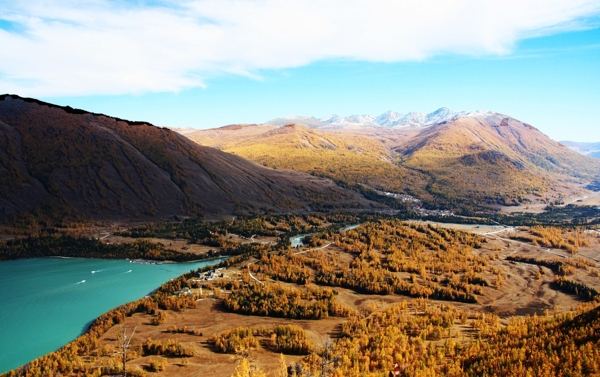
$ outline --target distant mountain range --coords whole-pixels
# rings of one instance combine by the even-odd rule
[[[302,124],[315,129],[328,130],[346,130],[366,128],[393,128],[397,129],[408,128],[421,128],[455,120],[462,117],[472,117],[477,116],[488,117],[496,114],[488,110],[472,111],[453,111],[445,107],[443,107],[431,113],[411,112],[404,114],[393,111],[388,111],[378,116],[362,115],[357,114],[344,117],[336,115],[330,115],[322,118],[318,118],[311,116],[292,116],[281,118],[276,118],[268,121],[265,123],[275,125]],[[596,158],[600,158],[600,142],[584,142],[560,141],[560,143],[581,154]],[[187,133],[194,133],[190,129]]]
[[[269,169],[237,156],[197,144],[178,133],[143,122],[133,122],[13,95],[1,95],[0,100],[0,219],[12,218],[16,221],[29,222],[42,217],[50,222],[64,218],[77,219],[156,219],[172,217],[176,215],[215,218],[225,215],[303,210],[323,208],[371,207],[370,203],[353,191],[338,187],[329,180],[298,172]]]
[[[580,153],[591,157],[600,158],[600,142],[591,143],[589,142],[581,142],[565,141],[561,141],[561,145],[562,144],[570,148],[575,151]]]
[[[314,175],[328,177],[358,190],[370,188],[378,192],[412,195],[432,208],[481,209],[490,205],[510,205],[533,202],[551,203],[563,196],[569,181],[585,185],[597,179],[600,174],[600,166],[596,160],[577,153],[548,137],[532,126],[505,115],[488,111],[468,112],[454,112],[444,107],[430,114],[411,113],[404,115],[389,111],[377,117],[364,115],[345,117],[331,116],[320,119],[312,117],[292,117],[275,119],[261,125],[235,125],[185,134],[202,145],[213,146],[268,166],[303,171]]]
[[[311,116],[293,116],[273,119],[267,122],[268,124],[283,125],[293,123],[303,124],[314,128],[329,129],[376,127],[389,127],[393,128],[414,127],[426,127],[432,125],[454,120],[460,117],[471,116],[483,116],[492,115],[493,113],[489,111],[465,111],[457,112],[443,107],[431,113],[410,112],[406,114],[402,114],[394,111],[388,111],[376,117],[368,115],[352,115],[347,117],[343,117],[336,115],[331,115],[318,119]]]

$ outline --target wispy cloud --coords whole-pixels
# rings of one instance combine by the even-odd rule
[[[600,12],[600,3],[596,0],[514,0],[494,1],[472,0],[386,0],[191,0],[187,1],[65,0],[58,2],[39,0],[5,0],[0,6],[0,83],[2,91],[34,96],[139,93],[173,91],[202,86],[206,78],[218,74],[255,75],[262,70],[291,68],[329,59],[343,59],[379,62],[392,62],[422,60],[441,54],[476,56],[505,55],[511,52],[518,41],[527,38],[596,26]]]

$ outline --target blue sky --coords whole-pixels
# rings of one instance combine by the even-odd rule
[[[201,0],[178,1],[66,0],[55,6],[38,0],[14,1],[0,3],[0,72],[0,90],[128,119],[148,121],[159,126],[206,128],[235,123],[257,123],[288,115],[311,115],[315,116],[363,114],[378,115],[388,110],[430,112],[444,106],[454,110],[492,110],[528,122],[556,140],[600,141],[600,2],[581,0],[529,0],[493,2],[469,0],[447,1],[353,1],[349,7],[347,1]]]

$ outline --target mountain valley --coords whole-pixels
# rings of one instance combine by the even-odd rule
[[[0,377],[600,377],[600,68],[600,0],[451,1],[103,0],[0,0],[0,232]]]
[[[216,264],[170,280],[141,299],[120,306],[98,317],[72,342],[1,377],[56,375],[75,376],[127,376],[378,377],[390,375],[397,364],[402,376],[600,376],[600,183],[600,162],[551,139],[532,126],[505,115],[489,112],[454,112],[444,108],[430,114],[387,112],[378,117],[293,117],[262,124],[237,124],[209,130],[172,130],[11,95],[0,96],[0,219],[3,223],[0,260],[47,257],[129,259],[127,275],[139,264],[155,264],[204,260]]]
[[[561,141],[561,144],[565,145],[575,151],[587,156],[598,158],[600,158],[600,143],[581,142],[565,141]]]

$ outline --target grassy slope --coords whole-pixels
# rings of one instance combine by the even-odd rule
[[[580,155],[550,139],[531,126],[512,119],[497,115],[489,118],[462,118],[450,123],[426,129],[418,135],[397,147],[396,151],[404,156],[407,166],[427,171],[435,178],[430,188],[432,192],[449,198],[473,198],[484,201],[511,204],[518,202],[527,195],[543,196],[546,191],[553,189],[557,181],[581,181],[590,180],[600,173],[600,166],[591,159]]]
[[[289,125],[278,128],[267,126],[250,126],[224,133],[223,129],[205,131],[190,135],[191,139],[201,144],[211,145],[214,140],[219,140],[219,146],[224,150],[268,166],[280,169],[290,169],[307,172],[315,175],[328,177],[352,185],[359,183],[364,184],[376,189],[395,192],[407,192],[422,195],[427,194],[423,191],[426,177],[422,174],[397,165],[392,153],[378,140],[358,135],[320,132],[301,125]],[[214,133],[219,132],[218,137]]]

